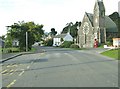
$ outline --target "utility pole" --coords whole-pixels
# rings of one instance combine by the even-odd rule
[[[26,32],[26,53],[28,50],[28,32]]]

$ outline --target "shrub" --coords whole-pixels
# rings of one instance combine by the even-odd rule
[[[65,41],[59,46],[62,48],[70,48],[71,44],[73,44],[73,42],[69,41]]]
[[[73,44],[69,47],[72,48],[79,48],[79,46],[74,44]]]
[[[52,46],[53,44],[53,39],[49,39],[44,42],[45,46]]]

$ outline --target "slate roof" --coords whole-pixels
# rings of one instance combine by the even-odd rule
[[[118,32],[118,30],[117,26],[110,17],[106,16],[105,17],[105,21],[106,31],[109,32]],[[86,14],[88,17],[93,27],[93,14],[89,13],[86,13]]]
[[[105,19],[106,23],[105,21],[106,25],[106,28],[107,32],[118,32],[118,30],[117,26],[110,17],[106,16],[105,15]]]
[[[63,38],[67,35],[65,34],[60,34],[58,35],[57,35],[53,38]]]
[[[86,13],[86,14],[88,17],[93,27],[93,14],[89,13]]]

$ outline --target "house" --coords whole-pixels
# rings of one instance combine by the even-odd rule
[[[116,47],[120,47],[120,38],[113,38],[113,46]]]
[[[106,43],[106,41],[110,38],[108,37],[112,37],[116,38],[118,35],[118,29],[116,25],[112,20],[112,19],[105,15],[105,9],[104,5],[103,0],[96,0],[93,12],[93,14],[89,13],[86,12],[83,18],[83,20],[81,24],[80,29],[78,31],[77,43],[81,49],[82,47],[87,48],[92,48],[94,47],[94,43],[96,39],[100,45],[102,43]]]
[[[5,42],[6,41],[2,40],[2,38],[0,38],[0,49],[2,47],[3,48],[5,44]]]
[[[69,32],[66,34],[62,34],[56,35],[53,39],[53,46],[59,46],[65,41],[73,41],[73,37],[69,34]]]
[[[16,47],[19,46],[19,40],[15,39],[14,39],[12,43],[12,45]]]

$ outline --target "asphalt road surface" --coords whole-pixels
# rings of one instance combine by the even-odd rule
[[[2,75],[2,87],[8,87],[6,88],[13,87],[118,87],[118,61],[117,61],[114,59],[103,56],[99,54],[95,50],[76,50],[47,47],[39,47],[37,48],[41,50],[41,49],[46,51],[47,52],[40,53],[38,52],[34,54],[29,54],[20,56],[5,62],[5,63],[2,64],[2,70],[0,70],[0,72]]]

